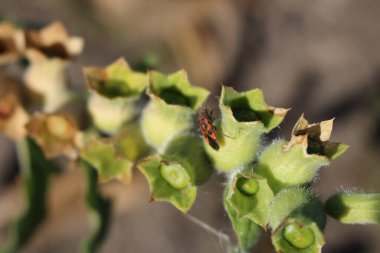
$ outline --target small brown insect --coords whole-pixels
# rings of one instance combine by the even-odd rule
[[[212,119],[207,109],[202,109],[204,110],[200,111],[198,119],[203,136],[206,142],[215,150],[219,150],[219,146],[215,132],[215,129],[213,125]]]

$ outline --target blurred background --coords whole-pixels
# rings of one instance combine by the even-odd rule
[[[212,103],[216,103],[221,83],[232,86],[241,91],[258,87],[263,89],[268,104],[292,109],[279,129],[275,130],[268,139],[282,137],[288,139],[293,125],[303,112],[310,122],[317,122],[335,117],[332,140],[351,145],[350,149],[327,168],[322,168],[314,188],[324,201],[338,190],[355,188],[367,192],[380,192],[380,25],[380,2],[376,0],[265,1],[261,0],[107,0],[1,0],[0,17],[28,27],[42,27],[56,20],[61,20],[72,34],[83,37],[85,41],[84,53],[69,67],[69,86],[80,91],[84,86],[81,68],[88,65],[104,66],[123,56],[133,65],[153,55],[158,61],[158,70],[168,73],[185,68],[193,84],[206,87],[213,92]],[[116,182],[105,185],[102,190],[115,200],[111,230],[100,252],[202,252],[226,252],[226,243],[192,222],[167,203],[149,203],[149,187],[142,174],[136,173],[132,185],[124,186]],[[80,240],[90,232],[87,210],[82,199],[85,187],[84,175],[78,170],[68,170],[53,179],[49,196],[49,217],[22,251],[30,253],[55,252],[76,252],[80,245]],[[9,239],[10,221],[20,213],[24,205],[17,168],[14,143],[0,135],[0,245]],[[330,218],[326,230],[326,243],[323,253],[380,253],[380,228],[375,226],[342,225]],[[222,206],[223,175],[214,175],[211,181],[199,189],[197,202],[189,213],[233,238],[233,232]],[[251,252],[274,252],[268,235],[264,234]]]

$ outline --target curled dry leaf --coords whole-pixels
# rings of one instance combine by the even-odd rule
[[[62,23],[56,21],[38,31],[34,30],[29,30],[25,32],[25,38],[26,42],[27,52],[32,51],[37,51],[41,54],[48,58],[53,58],[70,59],[77,56],[82,52],[84,43],[83,39],[79,37],[70,37],[65,27]]]
[[[333,119],[332,119],[315,124],[309,124],[302,114],[300,118],[297,122],[294,127],[292,132],[292,136],[290,142],[285,145],[284,149],[287,150],[296,144],[302,145],[304,150],[307,155],[318,155],[325,156],[331,160],[337,157],[346,151],[349,146],[342,144],[333,142],[329,142],[329,141],[333,127]]]
[[[40,146],[44,153],[47,158],[51,158],[60,155],[65,155],[70,158],[75,159],[78,155],[78,148],[76,144],[76,137],[79,133],[76,123],[72,119],[65,115],[57,114],[46,114],[36,113],[31,119],[26,126],[28,133]]]
[[[1,65],[16,61],[25,48],[25,43],[24,34],[22,30],[9,23],[0,23],[0,65]]]

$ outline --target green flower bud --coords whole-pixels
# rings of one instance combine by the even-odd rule
[[[303,188],[297,187],[289,187],[291,188],[286,188],[281,191],[275,196],[270,205],[270,211],[269,224],[275,231],[288,217],[292,217],[295,215],[301,215],[315,222],[320,229],[323,230],[326,222],[326,215],[323,204],[320,201],[314,194],[307,190]]]
[[[289,188],[285,188],[276,195],[270,206],[270,216],[269,223],[273,230],[272,235],[272,242],[278,252],[290,253],[295,252],[315,253],[320,252],[324,242],[324,238],[322,232],[324,228],[326,220],[326,215],[323,204],[320,201],[313,193],[303,188],[293,187]]]
[[[196,198],[196,188],[193,184],[190,176],[185,168],[179,162],[165,160],[158,155],[154,155],[145,159],[138,164],[138,167],[146,177],[150,186],[151,194],[151,201],[167,201],[174,205],[176,208],[185,213],[190,209]]]
[[[251,172],[250,169],[245,169],[245,170],[238,172],[232,176],[227,186],[227,190],[228,194],[226,198],[229,203],[236,211],[239,217],[246,217],[250,219],[261,226],[265,229],[268,223],[269,217],[269,206],[273,198],[273,193],[266,181],[266,179]]]
[[[233,229],[237,237],[239,244],[240,249],[245,250],[243,251],[250,249],[257,241],[261,233],[259,226],[250,219],[246,217],[240,217],[234,207],[230,203],[227,199],[228,193],[228,188],[226,188],[224,192],[223,203],[225,209],[232,224]]]
[[[246,196],[251,197],[255,195],[259,188],[259,184],[257,180],[253,178],[240,177],[236,182],[236,187],[239,192]]]
[[[133,119],[139,111],[138,104],[140,96],[146,87],[148,82],[147,74],[133,71],[124,59],[120,59],[105,68],[91,67],[87,67],[83,70],[87,85],[91,91],[91,95],[88,101],[88,108],[96,127],[100,130],[106,133],[113,133],[117,131],[126,123]]]
[[[261,89],[255,89],[247,92],[239,93],[229,87],[223,86],[219,106],[221,111],[222,117],[221,121],[216,123],[216,133],[219,145],[219,150],[215,150],[210,146],[205,143],[207,152],[216,168],[225,172],[230,172],[239,166],[252,162],[256,157],[259,145],[261,135],[270,131],[281,123],[287,112],[287,109],[269,107],[264,101],[263,95]]]
[[[139,159],[143,157],[148,153],[150,149],[143,136],[140,125],[137,121],[129,123],[118,133],[112,137],[112,139],[115,145],[117,152],[126,158],[130,161],[135,162]]]
[[[309,124],[302,116],[294,127],[292,137],[289,142],[282,140],[275,141],[268,147],[264,151],[260,157],[257,166],[257,173],[267,178],[272,189],[276,192],[287,186],[301,185],[309,183],[314,179],[320,167],[329,165],[330,161],[341,155],[348,147],[343,144],[328,142],[332,129],[332,120],[322,122],[318,124]]]
[[[339,193],[329,198],[325,205],[326,205],[327,212],[329,215],[343,223],[352,224],[380,224],[380,193],[365,194],[363,193]]]
[[[284,227],[283,233],[283,237],[293,246],[298,249],[303,249],[309,247],[314,241],[314,234],[311,228],[302,226],[296,223],[290,223]]]
[[[160,167],[160,173],[162,177],[168,183],[174,188],[179,190],[184,188],[188,185],[191,180],[189,175],[185,169],[179,164],[175,163],[176,164],[162,164]]]
[[[166,75],[153,71],[149,74],[150,80],[147,92],[151,100],[143,112],[141,122],[144,135],[148,143],[155,148],[163,150],[170,139],[179,133],[189,131],[193,126],[193,119],[195,112],[207,98],[209,92],[202,88],[192,86],[189,82],[185,71],[180,71],[170,75]]]
[[[99,179],[102,183],[113,179],[117,179],[125,183],[130,183],[132,176],[132,171],[133,163],[115,152],[115,148],[113,144],[110,140],[102,139],[97,139],[89,142],[81,152],[80,157],[89,164],[96,169],[99,175]]]
[[[288,218],[277,230],[275,230],[272,235],[272,242],[278,252],[291,253],[320,253],[321,249],[324,244],[324,238],[323,234],[318,226],[311,220],[302,216]]]
[[[162,156],[165,160],[171,161],[175,161],[181,164],[186,170],[188,174],[189,174],[194,185],[202,185],[209,179],[213,172],[213,168],[205,152],[204,147],[200,138],[196,135],[189,134],[187,135],[183,134],[179,134],[172,139],[168,144]]]

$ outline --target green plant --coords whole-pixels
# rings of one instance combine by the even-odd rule
[[[27,59],[25,73],[26,89],[31,89],[42,97],[42,113],[30,115],[19,102],[17,94],[7,86],[1,89],[0,116],[0,130],[18,142],[27,209],[15,223],[13,240],[4,248],[3,252],[14,252],[25,244],[46,215],[46,197],[50,175],[55,171],[50,160],[63,155],[75,162],[87,175],[87,192],[85,200],[93,218],[93,234],[84,242],[83,252],[95,252],[106,237],[110,219],[112,200],[102,196],[99,185],[114,179],[127,184],[132,180],[134,167],[138,168],[146,177],[150,185],[152,201],[167,201],[185,214],[192,206],[197,196],[197,188],[207,182],[215,169],[225,174],[228,179],[223,196],[224,207],[230,219],[239,243],[230,248],[230,252],[244,252],[253,246],[259,237],[262,228],[272,234],[272,242],[277,251],[287,253],[320,252],[324,244],[323,232],[327,215],[346,223],[380,223],[380,194],[348,193],[338,193],[323,204],[313,192],[311,186],[320,169],[345,152],[348,146],[329,141],[333,125],[332,120],[310,125],[303,115],[295,125],[289,141],[279,139],[266,146],[262,145],[262,137],[278,126],[286,116],[288,109],[270,107],[265,103],[262,91],[257,89],[239,93],[230,87],[223,86],[219,103],[221,118],[214,122],[219,149],[216,150],[198,136],[194,127],[198,111],[209,95],[207,90],[191,85],[184,70],[168,75],[153,71],[148,72],[134,70],[122,58],[104,68],[86,66],[83,70],[89,94],[85,98],[92,122],[89,127],[79,130],[76,122],[70,117],[55,111],[68,103],[72,103],[79,97],[65,88],[62,78],[50,80],[53,85],[47,91],[44,87],[49,80],[52,68],[58,77],[64,76],[64,68],[81,50],[80,39],[67,36],[55,38],[54,29],[63,29],[56,23],[40,31],[24,31],[11,25],[9,35],[1,38],[7,41],[6,45],[11,45],[7,63],[19,59]],[[61,50],[52,50],[52,44],[45,45],[39,38],[42,32]],[[30,33],[36,34],[34,43],[18,45]],[[36,80],[32,78],[37,70],[46,75]],[[64,94],[65,100],[55,100],[56,94]],[[149,101],[144,103],[144,93],[149,97]],[[26,128],[21,127],[27,122]]]

